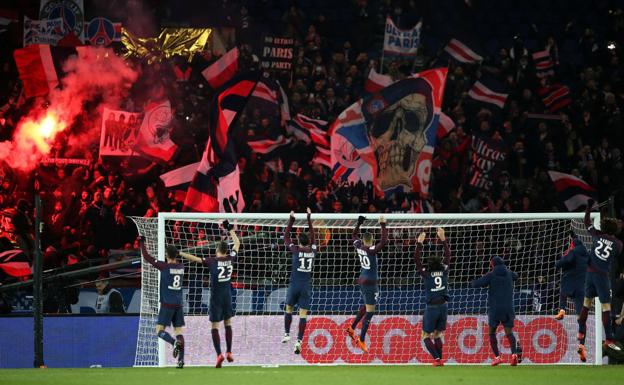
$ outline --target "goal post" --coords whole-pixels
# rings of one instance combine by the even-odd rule
[[[489,271],[489,259],[505,250],[504,261],[519,277],[515,284],[514,301],[516,316],[515,332],[524,352],[524,364],[577,364],[577,323],[573,304],[568,300],[567,314],[561,322],[553,319],[559,304],[559,273],[554,264],[568,247],[568,234],[571,229],[589,246],[591,238],[583,225],[583,213],[475,214],[367,214],[361,232],[371,232],[378,241],[380,235],[379,216],[385,216],[389,232],[389,242],[379,256],[380,296],[368,335],[369,353],[364,354],[349,340],[343,330],[362,304],[356,280],[359,275],[359,261],[351,240],[351,232],[360,214],[312,214],[319,249],[312,275],[312,301],[301,355],[293,355],[292,344],[280,344],[283,331],[283,309],[289,280],[291,257],[282,239],[289,215],[284,213],[160,213],[158,218],[132,217],[151,254],[163,261],[165,246],[171,244],[182,250],[201,257],[214,256],[216,242],[227,238],[220,224],[226,219],[233,224],[242,242],[232,278],[232,299],[236,314],[232,321],[234,353],[237,365],[374,364],[411,364],[431,362],[421,339],[422,315],[425,307],[422,283],[413,259],[418,234],[424,230],[427,234],[422,254],[425,261],[429,255],[441,255],[442,245],[436,241],[435,228],[445,227],[452,254],[449,281],[449,318],[445,336],[444,359],[456,364],[486,364],[492,359],[487,332],[487,290],[471,288],[470,282]],[[210,291],[207,267],[185,261],[184,301],[186,354],[186,365],[212,365],[215,355],[212,344],[208,314]],[[174,364],[170,347],[156,337],[155,328],[159,305],[159,272],[150,265],[142,262],[141,308],[135,362],[135,366],[166,366]],[[600,314],[592,310],[593,321],[587,324],[588,363],[602,364],[602,326]],[[298,232],[307,231],[306,214],[298,213],[293,228],[293,240]],[[510,351],[501,328],[497,335],[503,359],[508,358]],[[592,213],[592,220],[599,220],[600,213]],[[293,326],[296,330],[297,318],[295,309]]]

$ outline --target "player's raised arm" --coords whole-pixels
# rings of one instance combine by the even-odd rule
[[[593,235],[596,231],[596,230],[593,225],[591,218],[591,212],[595,202],[593,199],[588,199],[586,206],[585,214],[584,219],[584,223],[588,231]]]
[[[307,211],[307,218],[309,231],[310,237],[310,245],[315,245],[316,236],[315,232],[311,218],[311,210],[308,206]]]
[[[233,225],[230,224],[229,221],[225,220],[222,225],[224,229],[228,232],[234,243],[232,249],[233,250],[237,253],[238,253],[240,246],[240,240],[236,233],[233,229]]]
[[[147,250],[145,243],[145,238],[141,235],[139,244],[140,242],[141,253],[144,259],[154,267],[159,270],[161,270],[165,268],[165,263],[161,261],[157,261],[154,257],[151,256]]]
[[[381,250],[386,244],[388,240],[388,231],[386,225],[386,220],[384,216],[380,216],[379,221],[379,223],[381,227],[381,238],[379,242],[375,245],[374,251],[377,252]]]
[[[572,239],[569,248],[563,254],[560,259],[555,262],[555,267],[560,269],[565,268],[571,265],[573,262],[575,258],[575,250],[574,239]],[[570,236],[571,238],[575,238],[574,232],[570,232]]]
[[[423,233],[420,233],[417,239],[417,243],[416,250],[414,256],[415,261],[418,273],[422,273],[423,269],[422,261],[421,256],[422,251],[423,243],[426,237],[426,232],[421,232]]]
[[[203,263],[203,262],[202,258],[196,256],[185,252],[179,252],[179,254],[182,258],[198,263]]]
[[[358,218],[357,223],[352,232],[352,240],[355,241],[361,241],[359,237],[360,226],[362,225],[366,218],[365,217],[360,215]]]
[[[445,235],[445,230],[441,227],[437,229],[437,235],[439,239],[443,242],[444,252],[444,264],[448,266],[450,265],[451,254],[449,245],[448,240]]]
[[[290,235],[295,219],[294,211],[291,211],[288,223],[284,231],[284,242],[287,247],[289,247],[292,243],[292,241]]]

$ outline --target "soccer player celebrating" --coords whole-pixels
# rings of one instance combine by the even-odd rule
[[[502,363],[499,352],[496,334],[496,330],[499,324],[503,324],[506,337],[510,345],[512,353],[511,360],[511,365],[516,366],[520,360],[520,348],[517,343],[513,330],[515,316],[513,302],[513,282],[517,279],[518,275],[507,268],[501,258],[496,256],[491,259],[490,265],[493,269],[482,277],[475,280],[470,285],[475,288],[484,287],[488,287],[488,313],[489,339],[491,347],[495,357],[491,364],[492,366],[496,366]]]
[[[385,218],[382,216],[378,219],[381,227],[381,241],[373,246],[374,240],[372,234],[368,232],[363,235],[361,240],[359,234],[360,227],[365,220],[365,216],[359,216],[357,224],[352,233],[352,237],[360,262],[361,268],[359,282],[362,295],[365,305],[360,308],[353,322],[346,330],[349,335],[357,344],[359,348],[365,352],[368,352],[365,342],[365,337],[371,320],[373,316],[378,295],[378,270],[377,253],[384,247],[387,242],[388,234]],[[361,330],[359,338],[357,338],[354,331],[358,324],[363,319]]]
[[[227,230],[233,241],[232,251],[228,254],[228,243],[225,241],[218,241],[216,251],[216,257],[210,257],[202,258],[183,252],[179,254],[184,258],[199,263],[209,268],[210,274],[210,285],[211,291],[209,309],[209,317],[211,324],[211,330],[213,343],[217,356],[216,368],[221,368],[226,357],[229,363],[234,361],[232,353],[232,335],[231,318],[235,315],[232,307],[231,286],[231,277],[240,246],[240,241],[234,230],[232,225],[227,221],[223,221],[223,228]],[[221,349],[221,342],[219,332],[219,323],[223,321],[225,327],[226,345],[226,356],[223,355]]]
[[[160,306],[156,329],[157,336],[173,346],[173,357],[178,359],[177,368],[183,369],[184,363],[184,338],[182,334],[182,328],[185,324],[184,319],[182,301],[183,303],[183,294],[182,287],[184,272],[184,266],[178,259],[179,254],[177,249],[174,245],[169,245],[165,247],[166,257],[166,262],[156,260],[149,254],[145,245],[144,237],[140,237],[140,245],[143,257],[147,262],[160,271]],[[164,329],[173,323],[174,330],[176,335],[176,340]]]
[[[294,346],[294,354],[300,354],[302,341],[304,336],[307,319],[307,314],[310,307],[311,299],[311,291],[310,280],[315,256],[317,252],[317,246],[315,242],[315,231],[312,224],[310,208],[307,208],[308,233],[302,231],[298,238],[298,246],[292,242],[290,235],[295,218],[294,214],[291,210],[289,221],[284,231],[284,241],[292,255],[291,259],[292,263],[290,281],[287,293],[285,308],[284,335],[282,339],[282,343],[287,343],[290,339],[290,329],[292,321],[292,317],[293,307],[297,304],[299,308],[299,324],[297,340]]]
[[[423,243],[426,237],[425,231],[418,236],[415,255],[415,259],[417,270],[423,279],[425,288],[426,306],[423,318],[423,330],[422,335],[426,348],[434,359],[433,366],[443,366],[442,353],[443,347],[442,336],[446,328],[448,309],[447,303],[449,298],[448,293],[448,274],[451,255],[449,245],[443,228],[437,228],[437,235],[444,247],[444,260],[438,256],[432,256],[428,258],[427,268],[422,267],[421,254]]]
[[[585,280],[585,289],[583,305],[579,317],[579,331],[578,335],[579,343],[578,353],[581,360],[585,361],[586,352],[584,347],[587,316],[594,297],[598,296],[601,303],[602,311],[602,321],[605,332],[605,338],[604,347],[618,351],[622,350],[613,342],[613,335],[611,315],[611,293],[609,277],[609,272],[611,261],[619,256],[622,251],[622,244],[614,235],[617,230],[617,222],[612,218],[601,218],[601,229],[597,230],[592,224],[590,215],[594,202],[591,198],[587,203],[584,221],[586,227],[592,237],[592,245],[590,249],[589,258]]]
[[[562,274],[560,286],[560,303],[559,312],[554,318],[561,321],[566,313],[566,304],[568,297],[574,301],[575,310],[580,327],[581,323],[580,318],[580,313],[583,305],[584,291],[584,285],[589,255],[581,240],[572,232],[570,236],[571,240],[570,247],[556,263],[556,267],[562,269]],[[584,348],[584,341],[582,341],[583,348],[579,348],[579,353],[581,361],[586,362],[586,352]],[[583,340],[585,333],[585,329],[583,329]]]

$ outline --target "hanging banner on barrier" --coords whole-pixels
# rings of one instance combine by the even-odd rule
[[[237,316],[232,319],[233,339],[236,346],[236,365],[279,364],[404,364],[431,363],[432,359],[422,343],[422,316],[376,316],[372,319],[367,337],[370,352],[365,354],[355,345],[344,331],[353,319],[346,316],[317,316],[308,319],[301,355],[293,355],[291,344],[279,344],[283,334],[283,316]],[[514,331],[523,350],[523,364],[542,364],[577,363],[576,328],[569,325],[577,325],[573,315],[560,322],[548,316],[520,316],[516,317]],[[445,358],[449,363],[470,364],[484,364],[490,362],[492,356],[489,343],[487,320],[485,316],[449,316],[445,339]],[[206,347],[212,344],[210,333],[201,333],[186,345],[185,360],[186,365],[205,365],[214,358],[214,352]],[[203,330],[207,321],[207,316],[186,316],[185,321],[188,330]],[[501,328],[497,334],[503,361],[508,362],[511,353]],[[593,339],[593,323],[588,323],[588,362],[594,362]],[[263,339],[249,338],[248,332],[262,329]],[[167,353],[167,363],[174,366],[175,360]]]

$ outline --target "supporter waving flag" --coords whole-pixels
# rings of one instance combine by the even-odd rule
[[[549,171],[548,173],[554,184],[555,189],[560,200],[564,205],[568,211],[574,211],[587,204],[588,199],[596,199],[596,191],[591,186],[581,179],[573,175],[554,171]]]
[[[201,160],[192,182],[188,190],[184,204],[186,210],[200,212],[241,212],[245,205],[240,187],[240,174],[237,163],[238,157],[232,137],[233,133],[232,127],[236,124],[239,116],[258,82],[259,73],[248,72],[240,75],[232,79],[218,90],[210,106],[209,121],[209,138]]]
[[[330,130],[334,179],[342,179],[347,172],[351,172],[360,166],[353,162],[360,159],[368,164],[372,173],[373,184],[377,193],[389,195],[396,191],[413,192],[426,196],[428,192],[432,153],[435,145],[447,69],[441,68],[419,73],[395,83],[355,103],[344,111],[333,124]]]

